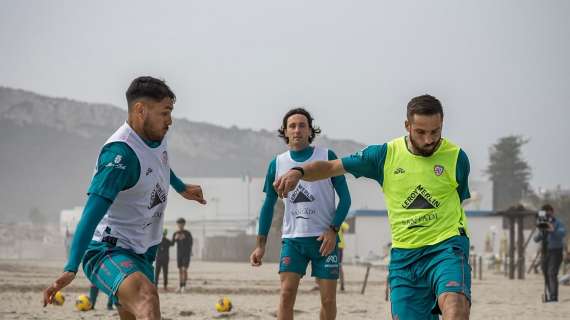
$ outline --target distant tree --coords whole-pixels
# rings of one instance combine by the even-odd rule
[[[29,218],[30,222],[34,225],[41,225],[45,224],[46,220],[45,217],[40,211],[37,207],[35,207],[31,209],[29,213]]]
[[[495,210],[504,210],[511,206],[518,204],[529,190],[529,180],[531,176],[531,169],[527,162],[521,157],[522,146],[526,144],[529,140],[517,135],[508,136],[500,138],[497,143],[490,147],[490,152],[489,165],[486,171],[493,183],[493,206]]]

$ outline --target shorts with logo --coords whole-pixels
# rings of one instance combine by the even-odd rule
[[[89,281],[106,294],[113,299],[113,304],[120,304],[116,295],[119,287],[126,277],[135,272],[141,272],[148,278],[151,283],[154,283],[154,269],[152,265],[155,257],[148,257],[143,254],[137,254],[130,250],[118,247],[106,242],[91,241],[83,259],[83,270]]]
[[[309,262],[311,262],[311,276],[322,279],[336,280],[339,276],[339,271],[338,250],[337,245],[330,255],[322,257],[319,251],[322,241],[317,241],[317,237],[306,237],[302,238],[283,238],[280,258],[279,273],[284,272],[293,272],[298,274],[302,277],[306,274],[306,270]]]
[[[469,264],[469,239],[465,236],[455,236],[438,244],[417,249],[402,249],[394,248],[391,252],[391,260],[388,279],[390,288],[390,297],[393,319],[438,319],[437,314],[441,314],[436,300],[442,293],[451,292],[464,294],[471,302],[471,268]]]

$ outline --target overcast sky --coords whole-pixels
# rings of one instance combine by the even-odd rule
[[[570,1],[400,1],[396,2],[364,1],[234,1],[3,1],[0,13],[0,85],[31,90],[39,93],[93,102],[109,102],[125,109],[124,91],[134,76],[151,75],[165,79],[178,95],[175,116],[227,126],[275,130],[288,107],[304,105],[311,111],[325,134],[334,138],[352,139],[367,144],[383,143],[404,133],[405,105],[412,96],[429,93],[441,98],[446,114],[443,134],[466,149],[472,163],[472,176],[481,179],[488,160],[488,147],[501,136],[519,134],[531,139],[523,154],[533,168],[532,184],[536,187],[570,186],[568,129],[570,125]]]

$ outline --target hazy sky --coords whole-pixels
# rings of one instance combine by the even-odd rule
[[[53,96],[62,96],[92,102],[109,102],[124,108],[124,91],[133,77],[148,74],[166,79],[178,96],[174,116],[228,126],[275,130],[284,112],[291,106],[307,105],[324,133],[332,137],[352,139],[368,144],[381,143],[404,133],[405,105],[412,96],[430,92],[443,102],[446,114],[444,133],[466,150],[472,162],[472,176],[481,178],[488,159],[488,147],[500,137],[511,134],[521,134],[531,139],[525,149],[525,156],[533,168],[533,186],[570,186],[568,130],[570,126],[570,1],[400,1],[396,2],[364,1],[243,1],[51,1],[3,1],[0,13],[0,85],[26,89]]]

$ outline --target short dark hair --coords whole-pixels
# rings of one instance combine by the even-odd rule
[[[548,204],[544,204],[541,208],[541,210],[547,211],[550,212],[554,212],[554,209],[552,205]]]
[[[443,110],[441,102],[433,96],[427,94],[423,94],[425,95],[418,96],[411,99],[407,106],[407,116],[408,120],[412,119],[413,115],[417,114],[420,115],[431,115],[440,114],[443,119]]]
[[[283,138],[286,143],[289,144],[289,139],[286,137],[285,132],[287,125],[288,118],[295,114],[299,114],[303,115],[307,118],[309,126],[311,130],[311,133],[309,137],[309,143],[311,143],[317,135],[321,133],[321,129],[317,126],[313,126],[313,120],[314,120],[310,114],[306,109],[302,108],[295,108],[288,111],[283,118],[282,122],[282,126],[278,129],[279,137]]]
[[[175,101],[176,97],[172,90],[166,85],[165,81],[148,76],[142,76],[138,77],[132,81],[126,92],[126,100],[130,111],[131,106],[138,100],[142,98],[148,98],[153,100],[157,102],[162,100],[167,97]]]
[[[180,219],[179,217],[176,221],[176,223],[181,224],[185,224],[186,222],[186,220],[185,219],[181,217]]]

